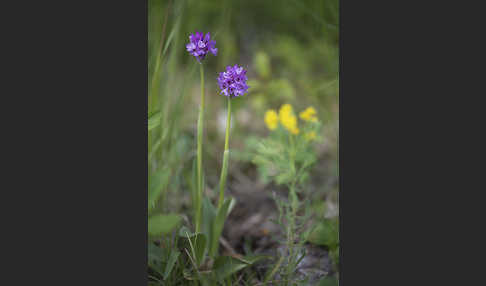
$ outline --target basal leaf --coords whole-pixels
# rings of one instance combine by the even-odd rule
[[[230,256],[220,256],[216,258],[216,259],[213,266],[213,272],[215,273],[216,277],[219,281],[221,281],[227,278],[233,274],[246,267],[251,265],[251,264],[243,262]]]
[[[166,234],[173,230],[180,222],[181,218],[179,215],[171,214],[165,215],[160,214],[148,218],[148,230],[149,234],[154,236]]]
[[[213,222],[216,216],[216,210],[209,199],[210,198],[204,197],[203,201],[202,220],[201,230],[207,236],[209,243],[212,243],[213,229]]]
[[[155,172],[149,179],[148,202],[148,206],[150,211],[155,205],[155,204],[159,198],[163,190],[167,185],[169,181],[170,173],[171,172],[167,169],[163,169],[165,170],[160,170]]]
[[[162,262],[163,260],[164,253],[162,249],[154,244],[153,243],[149,243],[148,246],[148,255],[149,265],[151,261],[152,262]]]

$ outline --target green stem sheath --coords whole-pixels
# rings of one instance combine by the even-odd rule
[[[222,205],[224,200],[224,191],[226,183],[227,175],[228,171],[229,151],[229,140],[231,117],[231,99],[232,98],[228,97],[227,102],[228,102],[227,115],[226,131],[225,138],[224,153],[223,160],[223,164],[220,179],[220,190],[219,195],[218,208],[221,208]]]
[[[201,97],[199,109],[199,114],[197,126],[197,189],[196,212],[196,233],[200,231],[201,226],[202,214],[202,202],[203,190],[202,181],[203,183],[202,174],[202,151],[203,131],[204,109],[204,71],[203,66],[204,65],[200,64],[201,91]]]

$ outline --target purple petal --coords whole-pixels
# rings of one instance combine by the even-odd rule
[[[187,44],[186,47],[187,51],[191,52],[192,50],[196,49],[196,45],[195,47],[194,43],[190,42],[192,43]]]

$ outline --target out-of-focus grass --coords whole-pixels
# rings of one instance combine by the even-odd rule
[[[183,162],[190,159],[192,147],[191,145],[192,139],[180,133],[184,130],[179,126],[182,117],[188,77],[181,76],[181,74],[194,74],[195,66],[187,67],[180,64],[180,56],[183,51],[172,47],[183,45],[180,32],[181,24],[184,14],[185,1],[169,1],[165,7],[163,1],[149,1],[149,39],[148,43],[149,73],[148,116],[158,125],[149,131],[148,146],[149,182],[155,185],[163,178],[168,177],[157,188],[156,192],[160,192],[160,197],[157,198],[158,206],[162,208],[169,208],[168,204],[164,203],[168,191],[176,192],[180,189],[183,166]]]

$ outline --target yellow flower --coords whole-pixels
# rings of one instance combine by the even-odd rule
[[[280,107],[279,114],[280,119],[282,120],[283,117],[288,116],[288,115],[293,113],[293,109],[291,105],[289,104],[285,104]]]
[[[316,111],[313,107],[309,107],[299,114],[300,118],[306,121],[317,122]]]
[[[297,119],[294,115],[293,113],[292,106],[289,104],[285,104],[280,108],[279,113],[279,119],[283,126],[293,134],[299,134],[299,130],[297,126]]]
[[[314,140],[316,137],[316,133],[313,131],[311,131],[305,134],[305,139],[309,141]]]
[[[270,130],[274,130],[277,128],[278,124],[278,120],[279,120],[277,112],[274,110],[270,110],[266,111],[264,120],[267,126]]]

